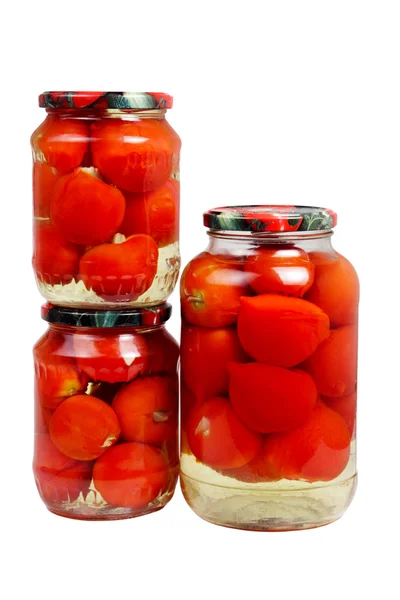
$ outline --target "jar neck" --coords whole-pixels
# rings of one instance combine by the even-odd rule
[[[159,331],[166,328],[164,323],[158,325],[146,326],[134,326],[112,327],[107,327],[103,328],[99,327],[79,327],[53,323],[49,323],[49,329],[60,333],[69,334],[75,334],[94,335],[105,336],[109,335],[114,336],[140,334],[145,334],[151,332]]]
[[[110,119],[114,118],[133,121],[145,119],[164,120],[166,119],[166,109],[150,109],[146,110],[140,109],[110,109],[98,108],[78,109],[74,108],[70,109],[52,109],[50,108],[46,109],[47,115],[62,119]]]
[[[207,249],[210,253],[214,254],[230,252],[235,255],[244,254],[253,248],[273,246],[283,246],[294,245],[303,249],[308,252],[316,251],[334,255],[336,254],[332,244],[332,239],[333,231],[312,231],[290,232],[268,232],[256,233],[233,231],[224,231],[208,230],[209,244]]]

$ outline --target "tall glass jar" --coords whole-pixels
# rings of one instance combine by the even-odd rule
[[[186,266],[181,279],[182,336],[181,345],[181,403],[182,409],[181,484],[186,501],[198,515],[216,524],[251,530],[287,530],[317,527],[338,519],[348,507],[356,489],[355,429],[357,382],[357,319],[359,295],[358,277],[351,263],[332,248],[331,239],[337,216],[330,210],[313,207],[277,206],[243,206],[214,209],[204,215],[209,237],[209,247]]]
[[[170,305],[162,305],[149,310],[99,311],[56,307],[48,304],[43,307],[42,316],[49,324],[48,330],[34,347],[35,375],[35,425],[33,470],[39,494],[49,510],[61,516],[90,520],[105,520],[135,517],[161,509],[173,495],[178,473],[178,390],[177,367],[179,350],[176,342],[164,328],[171,311]]]
[[[33,267],[40,292],[49,301],[58,305],[101,309],[158,304],[166,300],[175,287],[180,267],[179,242],[179,171],[180,139],[165,118],[167,109],[172,108],[172,97],[159,93],[109,92],[46,92],[39,97],[39,106],[46,108],[47,116],[32,136],[33,171],[34,235]]]

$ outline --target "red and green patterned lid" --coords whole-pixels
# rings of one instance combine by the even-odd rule
[[[39,106],[43,108],[58,109],[85,109],[89,108],[110,109],[134,109],[138,110],[161,109],[167,109],[172,108],[173,102],[172,96],[159,92],[110,92],[60,91],[46,91],[39,96]]]
[[[212,230],[221,231],[239,231],[256,233],[265,232],[330,231],[337,223],[337,215],[331,209],[309,206],[273,205],[239,205],[214,208],[204,213],[204,225]]]
[[[50,323],[74,327],[97,328],[110,328],[133,327],[150,326],[163,324],[170,318],[172,311],[172,306],[168,303],[161,304],[153,307],[115,310],[100,310],[80,309],[56,306],[47,303],[42,306],[41,315],[44,320]]]

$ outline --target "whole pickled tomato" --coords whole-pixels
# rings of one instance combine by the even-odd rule
[[[313,285],[306,295],[306,298],[321,308],[329,317],[332,327],[339,327],[356,323],[357,319],[359,296],[359,283],[357,274],[354,268],[346,258],[337,253],[335,258],[325,253],[319,252],[313,252],[308,254],[315,265],[315,273]]]
[[[114,301],[130,301],[135,300],[149,289],[157,273],[158,259],[158,248],[151,236],[138,234],[120,242],[102,244],[87,251],[82,257],[79,264],[79,275],[87,289],[94,291],[105,300]]]
[[[302,425],[293,430],[283,433],[274,433],[267,436],[264,448],[266,459],[271,466],[282,478],[298,480],[305,480],[309,482],[322,481],[329,481],[339,476],[347,465],[350,455],[350,445],[351,439],[348,428],[340,415],[326,406],[322,402],[318,402],[308,420]]]
[[[218,469],[225,469],[241,467],[250,462],[260,451],[262,440],[261,436],[247,427],[239,418],[234,411],[228,399],[221,397],[214,397],[199,405],[193,407],[187,420],[186,430],[189,447],[197,459],[206,465]]]
[[[220,256],[215,256],[205,252],[198,256],[187,265],[181,277],[180,291],[182,312],[184,317],[189,323],[205,327],[221,327],[233,324],[237,321],[240,307],[240,298],[249,292],[247,281],[241,266]]]
[[[350,325],[335,329],[330,331],[329,336],[302,365],[302,368],[311,374],[317,386],[318,392],[325,396],[334,397],[338,397],[349,394],[355,391],[357,380],[357,326]]]
[[[267,294],[254,297],[242,298],[238,322],[238,332],[241,343],[247,353],[257,361],[275,366],[286,367],[292,367],[300,363],[310,356],[329,334],[329,318],[322,310],[315,305],[303,299],[272,294]]]
[[[111,505],[136,509],[143,509],[159,495],[166,491],[170,480],[170,473],[168,460],[159,448],[151,445],[134,442],[125,442],[109,448],[95,463],[93,471],[93,480],[96,488],[107,503]]]
[[[180,141],[178,136],[167,123],[148,119],[133,121],[126,121],[119,119],[113,119],[91,124],[91,150],[94,164],[100,171],[103,177],[109,182],[129,192],[141,193],[153,190],[165,183],[172,173],[173,168],[174,154],[178,154],[180,149]]]
[[[303,371],[285,369],[259,363],[249,363],[247,364],[233,364],[229,365],[230,379],[229,395],[234,409],[242,421],[253,430],[265,433],[290,430],[304,423],[310,416],[316,403],[317,397],[317,389],[311,376]]]
[[[114,187],[109,185],[92,174],[82,169],[78,169],[72,173],[60,179],[56,185],[52,196],[50,208],[51,220],[67,241],[81,245],[96,245],[110,240],[117,231],[122,222],[125,211],[125,199],[121,191]]]

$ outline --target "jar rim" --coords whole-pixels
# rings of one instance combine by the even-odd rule
[[[56,109],[82,109],[86,108],[138,110],[170,109],[173,105],[173,96],[162,92],[114,92],[110,91],[106,92],[76,91],[46,91],[39,95],[39,105],[41,108]]]
[[[212,231],[224,231],[245,232],[257,234],[264,233],[289,233],[315,231],[329,231],[337,225],[337,215],[332,209],[313,206],[273,205],[233,205],[214,208],[204,213],[204,225]]]
[[[90,328],[117,328],[130,327],[153,326],[162,325],[171,317],[172,311],[172,307],[170,303],[165,303],[151,307],[114,310],[81,309],[69,307],[55,306],[49,303],[42,305],[41,314],[42,319],[52,324],[56,324],[75,327]]]

